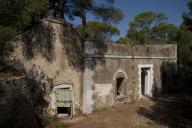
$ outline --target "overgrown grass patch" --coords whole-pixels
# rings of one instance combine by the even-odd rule
[[[42,126],[45,128],[68,128],[69,126],[60,121],[59,118],[55,117],[57,116],[53,116],[46,114],[42,114],[44,115],[40,115],[40,118],[42,122]]]
[[[0,79],[5,79],[10,77],[14,75],[14,73],[8,72],[0,72]]]

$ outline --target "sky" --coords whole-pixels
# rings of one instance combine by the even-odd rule
[[[181,18],[182,13],[187,11],[187,2],[188,4],[189,0],[116,0],[115,4],[114,2],[114,7],[120,8],[123,12],[124,14],[124,18],[119,24],[115,25],[120,31],[121,33],[119,37],[115,37],[114,40],[116,40],[120,37],[124,37],[127,33],[128,28],[128,23],[133,20],[136,15],[142,12],[147,11],[162,12],[168,17],[168,21],[167,22],[175,24],[177,26],[179,26],[182,22],[182,16]],[[89,20],[93,20],[96,18],[90,14],[89,13],[87,19]],[[74,22],[76,25],[81,23],[81,21],[77,19]]]

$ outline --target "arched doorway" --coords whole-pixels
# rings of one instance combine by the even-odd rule
[[[114,93],[115,93],[115,97],[121,97],[126,96],[127,88],[127,79],[128,79],[127,75],[125,71],[119,69],[114,75],[114,78],[113,76],[115,90]]]

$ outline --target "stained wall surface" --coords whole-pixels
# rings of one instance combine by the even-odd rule
[[[88,65],[85,65],[85,70],[89,77],[84,76],[89,82],[88,86],[93,86],[90,89],[90,93],[92,88],[92,97],[86,100],[84,104],[90,104],[91,108],[87,112],[93,111],[99,109],[103,109],[117,104],[121,102],[129,102],[137,100],[141,98],[141,89],[139,81],[141,81],[139,75],[140,71],[139,66],[146,66],[148,65],[152,67],[152,74],[151,78],[152,88],[151,96],[155,96],[160,95],[163,91],[162,89],[166,88],[166,84],[174,84],[172,83],[163,83],[163,81],[174,81],[173,78],[176,73],[177,51],[176,45],[169,44],[163,45],[164,44],[154,45],[130,45],[110,44],[106,44],[106,49],[95,49],[94,44],[88,42],[85,52],[85,61]],[[125,92],[125,96],[117,96],[116,92],[117,84],[117,77],[121,77],[125,78],[125,86],[124,88]],[[86,95],[85,91],[84,98]],[[87,84],[85,82],[84,86]]]
[[[49,93],[49,97],[46,97],[48,102],[49,102],[49,106],[48,111],[54,115],[56,111],[55,100],[55,95],[52,89],[56,86],[64,84],[68,85],[72,85],[73,90],[72,94],[73,106],[73,114],[77,114],[82,108],[82,58],[81,51],[82,53],[81,41],[77,33],[73,29],[71,25],[62,23],[62,22],[51,20],[43,20],[42,22],[34,27],[21,35],[20,36],[17,42],[17,48],[12,56],[12,57],[18,64],[22,68],[26,71],[28,77],[44,82],[47,89],[47,93]]]
[[[46,98],[49,103],[48,112],[56,115],[56,102],[54,88],[59,86],[63,87],[67,86],[72,87],[73,115],[75,115],[81,112],[88,114],[93,112],[93,111],[106,108],[122,103],[135,101],[141,98],[141,67],[151,67],[151,96],[159,95],[165,90],[174,84],[174,77],[176,74],[177,50],[177,46],[173,44],[136,45],[125,45],[106,43],[91,41],[84,41],[84,49],[82,49],[82,43],[81,39],[70,24],[63,23],[59,21],[51,20],[43,20],[41,23],[19,36],[17,42],[16,40],[17,48],[11,57],[21,69],[25,71],[28,77],[43,82],[46,87],[48,95]],[[124,95],[117,96],[117,78],[124,78],[122,90]]]

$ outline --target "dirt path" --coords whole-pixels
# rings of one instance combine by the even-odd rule
[[[76,117],[71,120],[66,120],[65,118],[65,124],[71,128],[192,128],[192,116],[186,116],[191,112],[192,113],[189,109],[190,106],[186,105],[183,108],[182,106],[187,102],[178,100],[178,98],[170,97],[159,98],[153,99],[144,97],[142,100],[138,101],[135,103],[124,104],[117,107],[112,108],[96,112],[95,113],[88,116],[84,116]],[[188,114],[186,115],[185,111],[186,109]]]

